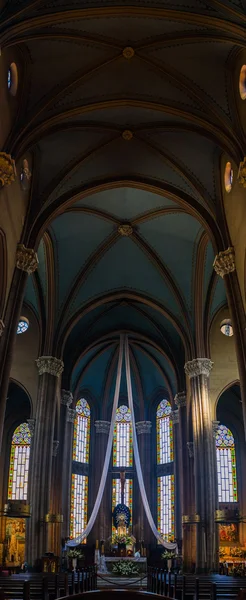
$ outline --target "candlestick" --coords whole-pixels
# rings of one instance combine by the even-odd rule
[[[104,544],[102,544],[101,549],[101,554],[104,555]]]
[[[96,540],[96,550],[98,550],[99,546],[99,542],[100,541]]]

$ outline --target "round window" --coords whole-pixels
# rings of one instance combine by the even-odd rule
[[[226,192],[230,192],[232,188],[233,180],[233,171],[232,166],[230,162],[227,162],[225,167],[224,178],[224,183]]]
[[[242,101],[246,99],[246,65],[243,65],[240,72],[239,81],[239,90]]]
[[[17,329],[17,334],[21,334],[27,331],[27,330],[29,326],[29,320],[25,317],[20,317],[20,318]]]
[[[224,335],[229,337],[233,336],[233,330],[232,326],[231,321],[230,319],[226,319],[222,321],[220,325],[220,330]]]

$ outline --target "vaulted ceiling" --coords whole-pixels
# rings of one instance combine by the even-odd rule
[[[171,396],[184,387],[183,364],[190,357],[209,355],[208,337],[211,321],[218,308],[226,303],[224,283],[213,272],[214,255],[228,246],[227,230],[224,226],[221,193],[220,159],[222,154],[238,164],[244,154],[244,141],[238,117],[233,75],[234,65],[245,42],[245,0],[119,1],[56,2],[12,0],[6,4],[1,21],[2,52],[15,54],[21,73],[18,112],[15,125],[5,146],[20,162],[26,156],[31,157],[33,173],[29,219],[25,232],[25,244],[38,248],[39,270],[28,280],[25,302],[32,306],[43,326],[42,352],[64,356],[64,384],[77,391],[90,388],[98,399],[106,387],[109,399],[115,370],[115,356],[121,330],[129,333],[134,377],[139,403],[162,386]]]

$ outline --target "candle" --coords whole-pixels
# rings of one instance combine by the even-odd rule
[[[99,547],[99,543],[97,539],[96,541],[96,549],[97,551]]]
[[[102,544],[101,550],[101,554],[104,554],[104,544]]]

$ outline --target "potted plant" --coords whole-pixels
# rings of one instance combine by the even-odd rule
[[[77,567],[77,561],[85,557],[81,550],[75,548],[68,551],[67,556],[70,560],[71,559],[73,569],[75,570]]]
[[[171,571],[172,565],[172,560],[176,557],[176,553],[174,552],[165,550],[162,554],[161,557],[162,559],[167,560],[167,563],[168,571]]]

